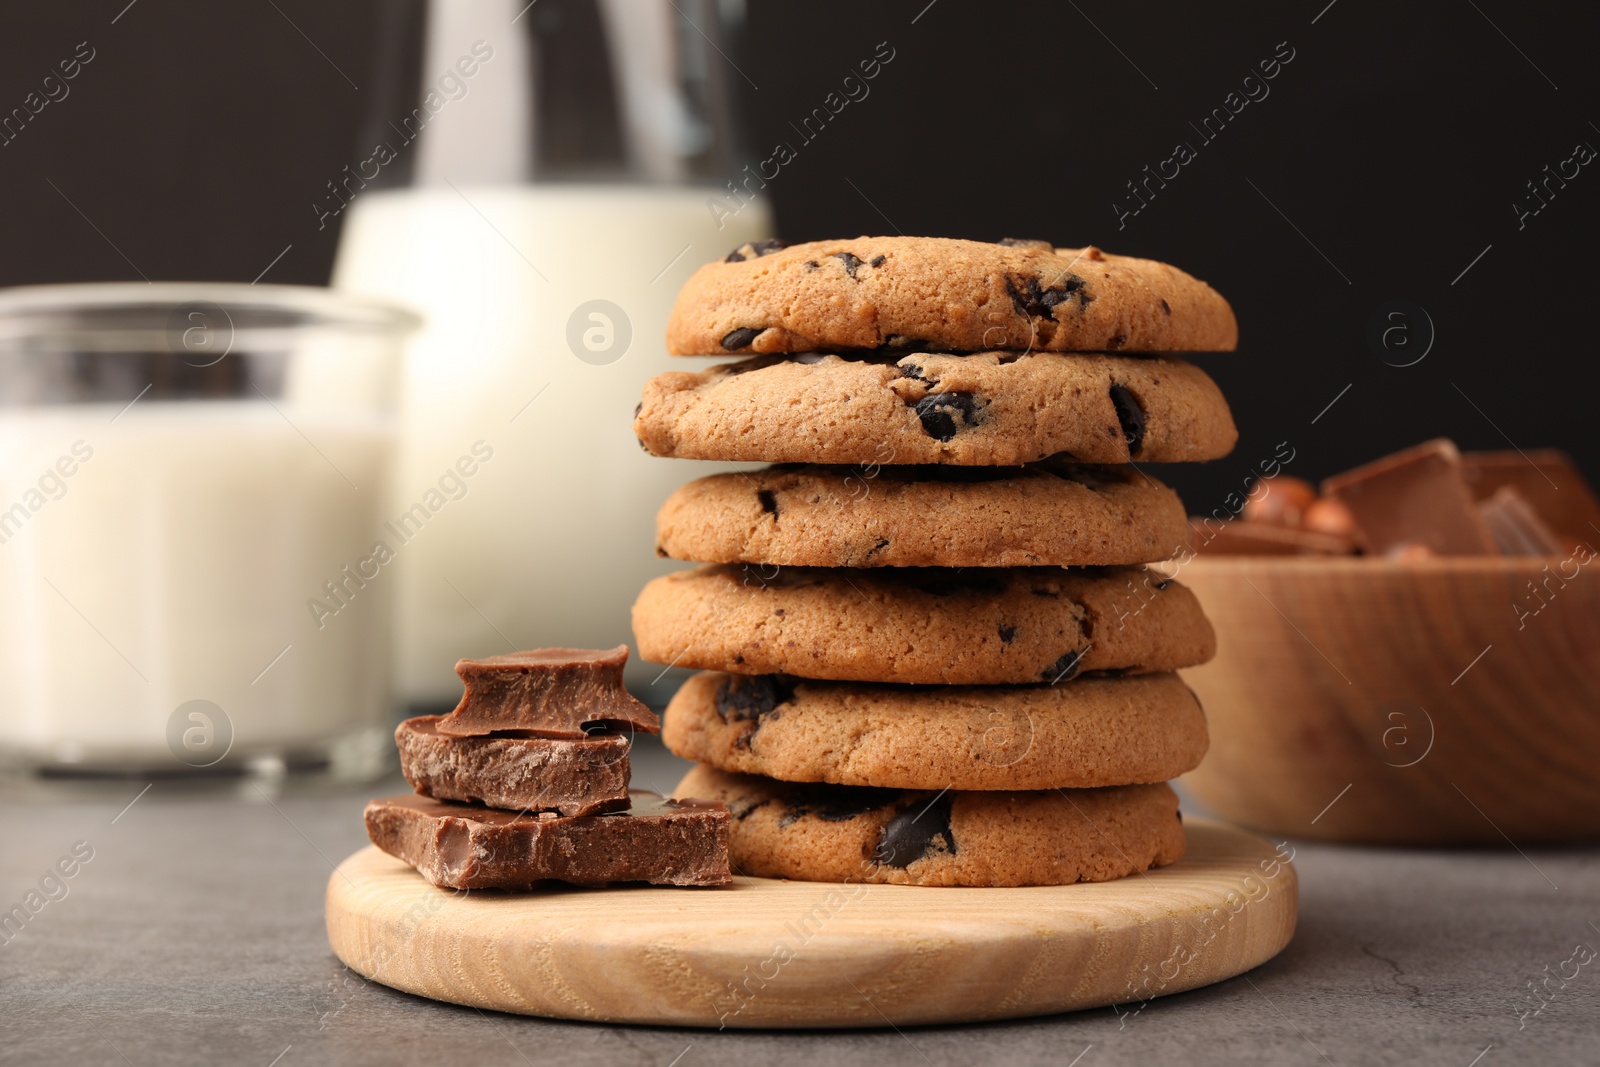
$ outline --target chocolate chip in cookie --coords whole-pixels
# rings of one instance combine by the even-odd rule
[[[1128,447],[1130,457],[1137,456],[1142,446],[1145,429],[1145,414],[1142,406],[1132,392],[1119,383],[1112,383],[1109,390],[1110,398],[1115,408],[1118,420]]]
[[[1079,672],[1082,657],[1084,650],[1079,649],[1069,652],[1063,655],[1042,673],[1041,677],[1052,684],[1059,681],[1069,681],[1076,677]]]
[[[951,820],[954,797],[947,791],[935,798],[931,804],[914,803],[898,813],[882,828],[873,856],[873,863],[904,869],[916,861],[932,855],[956,855],[957,849],[951,826]]]
[[[940,441],[949,441],[961,430],[976,424],[977,416],[983,405],[973,393],[949,392],[925,396],[916,403],[916,411],[925,432]]]
[[[715,704],[718,715],[725,721],[751,721],[772,713],[780,706],[792,700],[795,692],[795,683],[783,675],[756,675],[728,678],[716,693]]]
[[[755,242],[747,242],[729,253],[723,262],[728,263],[733,263],[761,257],[780,250],[786,247],[785,243],[778,239],[773,238]]]
[[[1006,287],[1015,307],[1020,313],[1039,318],[1054,318],[1054,307],[1070,301],[1075,294],[1079,296],[1080,304],[1086,304],[1091,299],[1086,292],[1083,279],[1076,275],[1064,272],[1047,286],[1037,276],[1012,274],[1006,276]]]
[[[734,351],[749,345],[761,331],[755,328],[743,327],[731,331],[722,338],[721,345],[726,351]]]

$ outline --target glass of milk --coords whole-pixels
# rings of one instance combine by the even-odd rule
[[[343,290],[404,301],[423,310],[428,323],[407,348],[401,404],[403,425],[389,511],[408,514],[438,477],[479,441],[492,450],[466,498],[432,514],[404,549],[409,557],[397,573],[398,685],[413,706],[443,706],[460,696],[455,659],[542,646],[610,647],[632,641],[628,609],[641,586],[675,565],[654,556],[654,514],[674,486],[718,467],[649,458],[629,428],[645,379],[664,370],[697,370],[704,364],[666,356],[662,338],[675,293],[693,270],[747,242],[773,236],[763,180],[735,151],[729,87],[742,78],[725,31],[737,4],[680,0],[431,0],[423,24],[393,27],[395,52],[382,84],[405,85],[378,105],[364,142],[312,209],[343,228],[333,284]],[[637,695],[659,703],[677,678],[634,659],[627,678]],[[420,54],[421,71],[402,66]]]
[[[402,341],[421,321],[409,311],[309,288],[235,285],[99,284],[0,290],[0,689],[0,763],[13,773],[277,775],[293,772],[363,778],[383,769],[395,712],[389,676],[394,576],[407,550],[385,526]]]

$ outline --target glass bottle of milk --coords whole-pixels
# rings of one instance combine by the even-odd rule
[[[605,647],[631,641],[628,608],[642,584],[672,566],[654,557],[654,513],[674,486],[713,468],[649,458],[634,439],[629,426],[646,377],[704,364],[666,357],[661,337],[676,290],[695,268],[772,231],[759,180],[734,165],[729,80],[744,77],[716,40],[733,5],[677,0],[434,0],[415,26],[391,25],[388,107],[369,121],[369,144],[314,210],[344,225],[333,285],[401,301],[421,310],[426,323],[409,348],[401,396],[402,432],[388,511],[409,538],[397,568],[397,683],[413,706],[453,703],[460,689],[451,667],[458,657],[550,645]],[[494,451],[461,499],[430,499],[440,477],[480,439]],[[660,699],[674,680],[658,667],[632,661],[628,681],[642,697]],[[405,84],[421,39],[421,85]]]

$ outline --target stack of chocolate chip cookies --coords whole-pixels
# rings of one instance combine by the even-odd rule
[[[642,658],[700,669],[669,704],[662,738],[673,752],[698,762],[676,795],[725,802],[733,813],[731,855],[736,871],[798,879],[996,887],[1112,879],[1179,859],[1186,845],[1170,779],[1196,766],[1208,746],[1203,711],[1174,671],[1209,660],[1215,637],[1191,592],[1141,565],[1175,556],[1190,535],[1178,496],[1133,464],[1216,459],[1230,452],[1237,435],[1221,392],[1198,367],[1151,352],[1232,350],[1237,330],[1229,305],[1209,286],[1166,264],[1029,241],[984,242],[899,237],[744,247],[696,272],[679,295],[666,338],[673,354],[746,356],[705,371],[664,373],[647,383],[633,429],[656,456],[778,464],[759,470],[706,476],[675,491],[658,514],[658,554],[705,564],[651,581],[634,606],[633,625]]]

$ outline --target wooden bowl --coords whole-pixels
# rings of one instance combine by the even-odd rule
[[[1193,795],[1221,816],[1273,834],[1363,843],[1525,845],[1600,836],[1600,581],[1592,552],[1565,558],[1456,557],[1404,562],[1383,559],[1237,556],[1193,559],[1177,575],[1197,593],[1218,634],[1219,655],[1207,665],[1183,673],[1207,711],[1212,745],[1202,765],[1183,779]]]

